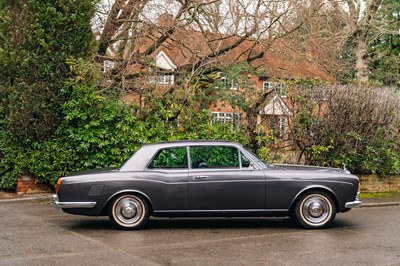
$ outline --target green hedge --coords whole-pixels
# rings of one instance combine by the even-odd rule
[[[172,125],[163,118],[163,113],[169,111],[160,105],[157,112],[141,120],[137,119],[134,113],[135,108],[117,100],[97,93],[96,87],[76,82],[71,82],[66,84],[63,92],[68,95],[69,100],[62,105],[63,120],[51,139],[43,142],[32,142],[24,148],[12,141],[12,136],[8,135],[8,142],[1,142],[1,150],[4,156],[0,164],[0,172],[2,176],[0,186],[4,189],[13,189],[16,184],[16,178],[23,171],[29,171],[37,177],[39,182],[54,184],[59,176],[64,176],[71,172],[87,169],[109,167],[118,167],[126,160],[143,144],[158,141],[189,139],[222,139],[239,141],[245,144],[249,142],[241,129],[233,129],[232,125],[210,124],[211,114],[207,111],[198,112],[182,113],[182,125]],[[6,131],[2,129],[1,134],[7,135]]]

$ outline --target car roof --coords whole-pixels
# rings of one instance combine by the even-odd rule
[[[236,142],[221,140],[179,140],[177,141],[170,141],[146,144],[141,147],[120,169],[120,171],[143,171],[146,167],[149,162],[155,154],[157,152],[161,149],[174,147],[197,146],[217,146],[215,145],[224,146],[230,146],[238,148],[243,146],[240,143]]]
[[[237,145],[242,146],[240,143],[231,141],[223,140],[177,140],[175,141],[166,141],[154,143],[145,144],[142,146],[160,146],[167,147],[179,146],[194,145],[198,146],[205,145],[226,145],[228,144],[233,145]]]

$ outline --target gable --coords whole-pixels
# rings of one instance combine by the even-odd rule
[[[266,105],[260,112],[260,114],[273,115],[277,115],[292,116],[292,113],[287,106],[283,101],[278,95],[275,95]]]
[[[175,70],[177,67],[167,55],[165,52],[161,51],[156,55],[155,60],[155,65],[159,68],[161,68],[167,70]]]

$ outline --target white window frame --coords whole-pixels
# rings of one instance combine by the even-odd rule
[[[279,128],[278,137],[279,139],[283,139],[284,137],[287,133],[287,117],[281,116],[280,116],[278,120]]]
[[[328,101],[329,97],[330,99],[329,92],[327,90],[322,87],[323,88],[315,88],[312,93],[312,99],[316,101]]]
[[[229,123],[233,125],[234,125],[235,121],[239,122],[241,118],[239,113],[227,112],[212,112],[212,121],[211,119],[212,124],[217,123]],[[236,116],[236,120],[235,118]]]
[[[153,84],[162,85],[173,85],[175,80],[174,79],[174,75],[161,75],[157,76],[150,76],[149,79],[149,83]]]
[[[263,84],[263,89],[266,90],[267,90],[273,87],[273,83],[268,81],[264,81]]]
[[[224,77],[220,78],[224,81],[224,87],[227,89],[234,90],[238,90],[240,89],[240,85],[238,80],[236,79],[233,80],[226,77]]]
[[[287,96],[287,86],[283,83],[279,82],[263,81],[263,89],[265,90],[272,89],[276,90],[274,91],[283,98],[286,98]]]

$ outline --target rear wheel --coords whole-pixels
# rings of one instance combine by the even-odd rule
[[[324,228],[330,225],[333,221],[335,217],[336,213],[336,206],[331,197],[331,196],[324,192],[318,191],[312,191],[303,195],[297,202],[295,209],[296,218],[303,227],[311,229],[315,229]]]
[[[139,229],[143,227],[146,223],[149,217],[149,207],[147,201],[141,197],[133,194],[126,194],[117,197],[113,200],[109,206],[108,212],[111,223],[118,228],[123,229]]]

